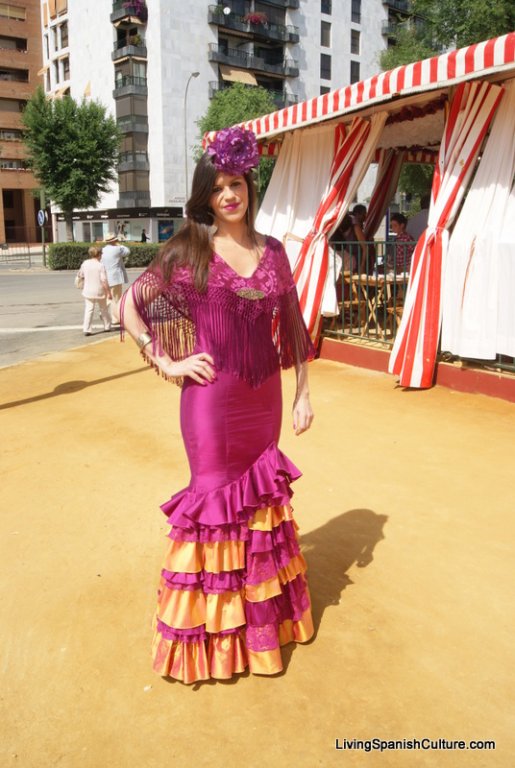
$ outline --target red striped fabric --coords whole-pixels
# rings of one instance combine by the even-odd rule
[[[394,149],[379,149],[380,157],[378,163],[377,175],[374,187],[368,208],[367,215],[364,226],[365,240],[372,240],[385,214],[388,205],[397,186],[404,159],[406,152],[398,152]]]
[[[433,178],[428,227],[418,242],[413,255],[408,288],[403,315],[391,355],[389,371],[400,376],[400,384],[405,387],[426,388],[432,385],[441,324],[441,311],[440,307],[442,263],[447,251],[448,230],[458,211],[478,156],[481,145],[503,93],[502,87],[483,81],[459,84],[452,100]]]
[[[332,164],[328,191],[324,196],[316,213],[312,227],[304,241],[294,271],[294,277],[305,322],[314,341],[318,338],[320,310],[328,268],[328,235],[335,227],[349,184],[355,163],[361,152],[370,130],[370,123],[360,118],[355,118],[347,133],[344,125],[338,125],[335,130],[335,152]]]

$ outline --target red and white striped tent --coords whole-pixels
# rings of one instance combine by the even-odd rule
[[[505,225],[508,212],[515,212],[513,182],[515,167],[515,143],[513,125],[515,102],[515,32],[395,69],[243,124],[254,131],[264,153],[277,155],[276,166],[258,217],[258,228],[282,239],[291,232],[301,244],[293,256],[294,274],[306,323],[314,338],[318,335],[322,297],[328,273],[329,255],[328,240],[351,205],[370,163],[378,162],[377,179],[366,224],[369,237],[375,232],[396,186],[403,161],[436,162],[428,226],[417,244],[413,259],[403,318],[391,357],[390,368],[405,386],[424,387],[431,386],[442,323],[460,307],[468,317],[452,317],[448,334],[456,354],[475,347],[474,330],[466,325],[475,315],[475,303],[483,301],[478,280],[484,272],[480,244],[485,231],[494,226],[496,237],[501,235],[506,268],[498,280],[511,286],[502,300],[514,305],[515,285],[515,232]],[[478,165],[482,172],[483,191],[495,187],[494,199],[475,196],[483,211],[469,211],[473,229],[482,226],[475,236],[453,244],[458,212],[460,220],[465,213],[464,195],[480,175]],[[503,328],[492,330],[479,355],[515,354],[515,310],[506,309],[501,319]],[[496,304],[495,290],[489,284],[489,300]],[[460,271],[453,263],[453,251],[459,254]],[[497,148],[487,153],[487,142]],[[215,134],[207,134],[204,141],[208,143]],[[502,164],[493,159],[501,154]]]

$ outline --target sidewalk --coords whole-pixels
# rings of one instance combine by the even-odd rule
[[[515,746],[512,705],[515,683],[513,541],[515,530],[513,488],[515,406],[503,401],[436,388],[426,392],[401,392],[392,377],[320,360],[311,365],[311,389],[316,418],[311,432],[297,439],[290,433],[289,408],[293,392],[293,375],[285,374],[285,417],[281,448],[304,471],[293,500],[308,563],[317,636],[311,644],[286,651],[287,671],[277,678],[243,676],[231,682],[188,687],[156,678],[150,667],[151,618],[166,529],[158,505],[189,482],[179,429],[179,390],[143,367],[134,345],[110,340],[0,370],[3,462],[1,536],[4,587],[0,613],[0,644],[3,650],[0,721],[1,765],[23,768],[153,768],[193,766],[217,768],[376,766],[391,768],[510,766]],[[335,739],[496,740],[496,751],[335,751]]]

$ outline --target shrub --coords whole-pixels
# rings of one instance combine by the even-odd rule
[[[88,258],[88,248],[92,245],[91,243],[69,242],[51,243],[48,249],[48,264],[51,270],[77,270],[84,259]]]
[[[102,243],[64,242],[59,243],[50,243],[48,253],[48,263],[51,270],[78,270],[82,262],[88,258],[88,250],[92,245],[101,247]],[[125,262],[127,267],[145,267],[150,263],[159,250],[159,244],[151,243],[131,243],[129,242],[125,244],[130,249],[130,253]]]

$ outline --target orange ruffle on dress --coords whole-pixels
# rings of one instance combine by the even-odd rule
[[[280,646],[290,642],[305,642],[311,638],[313,631],[307,586],[304,577],[306,565],[298,547],[296,529],[290,505],[258,509],[242,529],[243,540],[229,539],[210,542],[182,542],[172,539],[167,550],[158,592],[158,602],[153,647],[154,669],[159,675],[172,677],[187,683],[213,678],[226,679],[248,668],[254,674],[275,674],[282,670]],[[266,535],[270,542],[280,540],[280,557],[275,559],[271,553],[259,553],[263,579],[258,582],[256,573],[252,583],[245,583],[247,544],[251,545],[255,531]],[[181,573],[186,577],[181,585],[171,575]],[[213,591],[205,592],[203,587],[207,582]],[[247,613],[253,622],[260,621],[247,626]],[[258,564],[253,570],[260,573]]]

